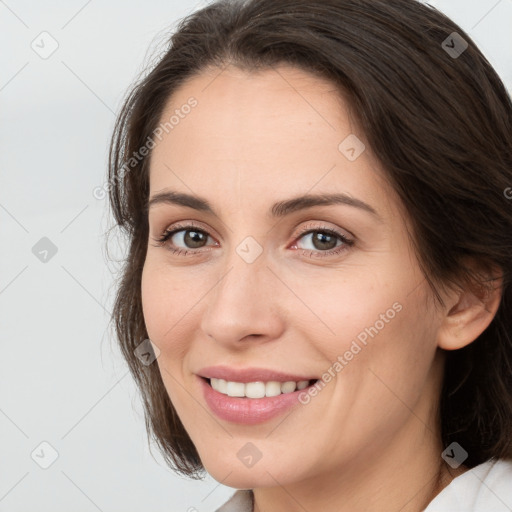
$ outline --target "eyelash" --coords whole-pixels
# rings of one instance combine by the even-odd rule
[[[324,257],[337,255],[349,249],[355,242],[334,229],[322,226],[317,226],[313,229],[310,224],[297,234],[296,241],[308,234],[313,233],[321,233],[337,237],[343,244],[336,248],[325,251],[315,251],[302,249],[302,254],[309,252],[316,257]],[[177,233],[181,231],[193,231],[201,233],[207,236],[212,236],[207,232],[191,224],[183,225],[177,224],[170,229],[166,229],[160,237],[154,239],[157,247],[165,246],[168,240]],[[191,256],[197,255],[209,251],[200,250],[176,248],[170,246],[166,248],[172,253],[181,256],[186,256],[192,253]]]

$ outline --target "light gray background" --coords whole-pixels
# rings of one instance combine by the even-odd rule
[[[126,90],[180,18],[208,2],[161,0],[151,2],[45,1],[0,0],[1,69],[0,74],[0,128],[0,259],[0,511],[76,512],[187,511],[211,512],[234,492],[210,478],[200,483],[176,477],[165,465],[156,449],[148,450],[141,407],[136,390],[107,327],[113,296],[113,273],[119,265],[107,262],[103,235],[110,224],[105,200],[94,199],[92,190],[105,182],[107,147],[115,116]],[[441,0],[432,3],[468,31],[512,91],[512,0]],[[41,58],[30,46],[46,30],[60,45],[48,59]],[[36,258],[31,249],[44,236],[57,246],[58,252],[45,263]],[[31,457],[41,462],[50,461],[51,449],[39,446],[45,440],[58,452],[58,459],[47,469],[42,469]],[[112,254],[123,256],[122,243]]]

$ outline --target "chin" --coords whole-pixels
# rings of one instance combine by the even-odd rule
[[[269,468],[260,461],[252,467],[245,467],[242,463],[236,464],[230,461],[224,464],[218,460],[210,464],[206,461],[203,462],[204,467],[211,477],[223,485],[237,489],[252,489],[262,487],[272,487],[276,485],[276,479],[281,484],[286,484],[291,475],[288,473],[282,480],[278,471],[272,471],[272,463]]]

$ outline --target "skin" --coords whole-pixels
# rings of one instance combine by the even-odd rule
[[[435,308],[429,286],[422,275],[407,233],[407,218],[365,138],[350,115],[349,107],[329,82],[287,65],[251,73],[232,67],[208,70],[188,81],[170,98],[163,118],[167,119],[193,95],[199,104],[155,146],[150,160],[150,197],[169,189],[207,198],[219,216],[178,205],[160,204],[150,207],[148,249],[142,277],[143,310],[149,336],[162,352],[157,360],[168,393],[209,474],[226,486],[254,489],[256,511],[421,511],[465,466],[453,470],[442,460],[437,410],[444,360],[442,349],[452,350],[470,343],[490,324],[499,303],[499,291],[484,301],[463,290],[442,291],[446,308]],[[352,341],[397,302],[403,307],[331,381],[308,404],[295,407],[290,413],[259,425],[245,426],[220,420],[207,408],[195,373],[207,365],[254,366],[319,377],[350,348]],[[274,220],[266,214],[272,203],[306,193],[344,192],[371,205],[382,219],[348,205],[315,206]],[[333,228],[356,242],[338,254],[324,256],[333,246],[314,245],[311,235],[298,236],[303,227]],[[187,246],[181,231],[163,246],[154,241],[168,229],[191,222],[210,236],[199,245]],[[366,150],[351,163],[337,147],[351,133],[366,144]],[[248,235],[254,238],[264,251],[253,263],[247,263],[235,250]],[[263,455],[253,467],[244,466],[236,453],[250,441]],[[197,253],[177,256],[168,249],[173,245]]]

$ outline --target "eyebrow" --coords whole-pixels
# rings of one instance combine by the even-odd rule
[[[344,193],[322,193],[320,194],[308,194],[277,202],[269,209],[268,216],[272,218],[279,218],[301,210],[317,206],[340,205],[347,205],[364,211],[372,215],[381,222],[383,222],[382,218],[379,214],[373,207],[361,200],[353,197]],[[155,194],[149,200],[147,205],[148,209],[156,205],[163,204],[174,204],[192,208],[199,211],[212,214],[218,217],[218,214],[207,200],[201,197],[184,193],[166,190],[166,191]]]

